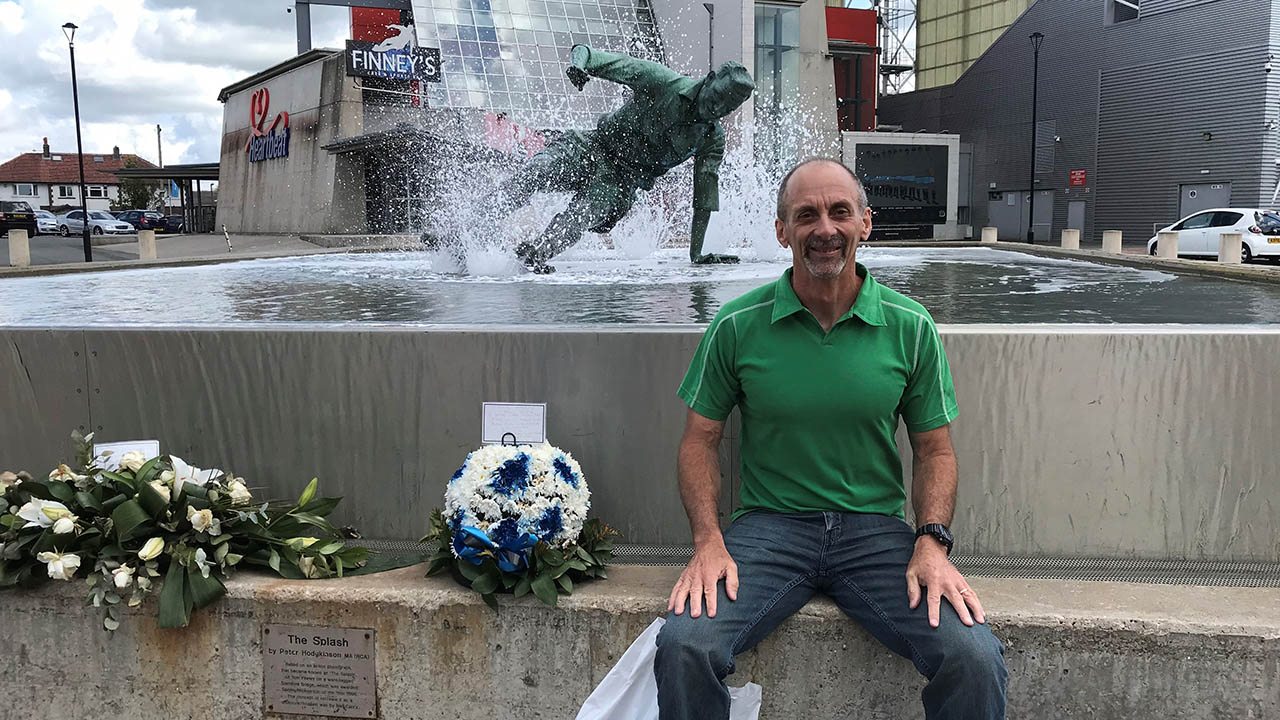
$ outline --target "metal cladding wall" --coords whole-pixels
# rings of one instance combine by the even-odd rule
[[[336,520],[360,527],[369,538],[418,538],[453,471],[478,443],[481,401],[547,401],[550,439],[579,458],[593,490],[593,509],[637,544],[685,544],[690,538],[676,488],[675,456],[686,410],[673,393],[703,331],[698,327],[424,327],[275,326],[207,329],[0,330],[0,466],[43,473],[70,452],[66,436],[74,427],[99,430],[99,440],[158,438],[165,450],[200,465],[220,465],[248,478],[264,497],[288,497],[317,475],[324,493],[346,496]],[[1015,555],[1280,561],[1280,483],[1276,483],[1280,411],[1280,327],[948,326],[941,331],[954,373],[962,415],[952,428],[961,468],[961,489],[954,523],[961,551]],[[732,422],[721,455],[727,481],[722,510],[731,510],[738,490],[736,428]]]
[[[1039,59],[1039,120],[1056,123],[1052,166],[1037,164],[1037,189],[1054,190],[1053,239],[1067,224],[1068,201],[1086,201],[1084,241],[1098,243],[1103,229],[1122,229],[1130,244],[1150,238],[1153,222],[1171,222],[1179,216],[1179,184],[1231,182],[1233,206],[1266,205],[1280,173],[1273,161],[1279,149],[1274,109],[1280,102],[1280,72],[1264,73],[1268,52],[1279,55],[1276,26],[1280,13],[1270,0],[1144,0],[1138,20],[1107,25],[1102,0],[1055,0],[1034,3],[953,85],[881,99],[880,121],[911,131],[954,132],[973,145],[974,226],[988,225],[986,190],[1026,191],[1030,169],[1032,56],[1029,34],[1038,31],[1046,35]],[[1087,187],[1069,187],[1070,170],[1087,170]]]

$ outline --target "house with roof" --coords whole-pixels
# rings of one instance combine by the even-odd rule
[[[45,137],[42,152],[24,153],[0,165],[0,200],[23,200],[34,208],[49,210],[55,214],[81,207],[79,157],[76,153],[53,153]],[[87,196],[87,210],[109,210],[111,202],[119,197],[120,178],[112,172],[128,166],[143,168],[156,168],[154,164],[134,154],[122,154],[117,145],[110,154],[85,154],[84,159],[84,173]]]

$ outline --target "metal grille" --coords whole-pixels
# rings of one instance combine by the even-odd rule
[[[956,554],[951,559],[964,575],[976,577],[1040,579],[1061,579],[1158,584],[1251,587],[1280,587],[1280,564],[1270,563],[1082,558],[1020,557]],[[657,546],[624,544],[616,547],[614,565],[680,566],[687,563],[693,552],[692,546]],[[420,544],[412,541],[360,540],[359,544],[376,551],[400,553],[418,551],[428,554],[435,552],[435,543]]]

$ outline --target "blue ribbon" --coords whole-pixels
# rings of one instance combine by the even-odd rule
[[[493,557],[501,571],[508,572],[516,572],[527,566],[528,562],[527,552],[538,542],[537,536],[529,533],[517,536],[500,544],[495,543],[485,532],[473,526],[463,526],[455,533],[454,544],[458,551],[458,556],[476,565],[480,565],[486,557]]]

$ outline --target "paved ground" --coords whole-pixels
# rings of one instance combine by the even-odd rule
[[[157,254],[159,259],[172,259],[223,257],[250,257],[264,254],[308,254],[325,250],[294,236],[268,235],[233,235],[231,239],[233,249],[229,254],[225,237],[220,234],[190,234],[186,235],[161,235],[157,237]],[[83,245],[80,237],[63,237],[55,235],[41,235],[29,240],[33,265],[83,263]],[[91,247],[94,262],[132,260],[139,256],[136,236],[121,236],[122,242]],[[0,241],[0,267],[7,267],[9,263],[7,242]]]

